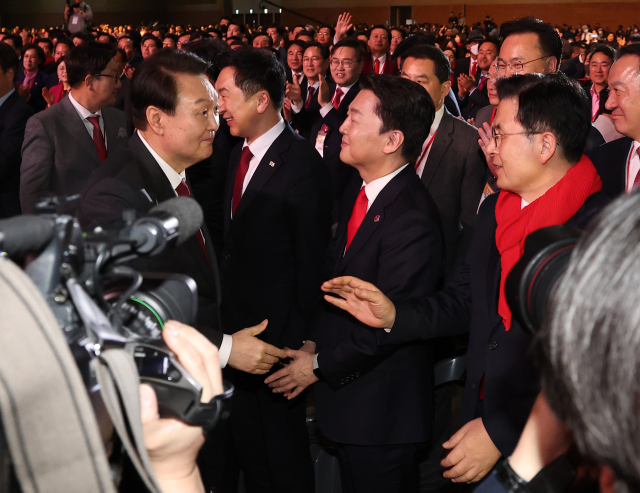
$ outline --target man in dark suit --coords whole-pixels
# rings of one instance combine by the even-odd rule
[[[20,183],[20,199],[23,213],[32,214],[39,199],[49,195],[72,195],[80,193],[92,172],[105,160],[108,154],[116,151],[125,145],[130,134],[124,113],[108,106],[113,104],[119,85],[116,62],[113,57],[115,49],[105,44],[85,43],[71,51],[65,60],[71,92],[61,102],[31,118],[27,124],[22,151],[22,161]]]
[[[327,278],[343,275],[353,275],[385,287],[397,301],[434,293],[443,272],[443,244],[438,211],[433,201],[415,173],[411,162],[417,158],[435,113],[433,103],[422,88],[407,81],[390,76],[369,74],[361,77],[361,90],[349,107],[349,116],[340,129],[343,139],[342,159],[359,172],[348,187],[336,234],[329,249],[324,272]],[[326,304],[314,324],[316,331],[302,350],[286,352],[294,362],[266,380],[276,393],[287,392],[289,400],[296,397],[305,387],[313,383],[318,422],[323,435],[338,443],[343,493],[407,493],[419,491],[419,454],[431,437],[433,374],[432,347],[416,343],[386,348],[379,344],[375,330],[363,326],[346,313]]]
[[[560,66],[561,71],[576,80],[585,78],[585,62],[587,45],[583,42],[577,42],[573,44],[579,51],[579,54],[576,56],[563,61]]]
[[[47,104],[42,94],[42,89],[47,87],[47,74],[40,70],[40,66],[44,63],[44,52],[39,46],[32,44],[28,44],[23,49],[22,64],[23,62],[24,71],[18,75],[18,82],[16,89],[21,98],[36,112],[42,111],[46,108]]]
[[[287,51],[286,80],[289,83],[293,83],[294,77],[298,84],[302,86],[305,82],[305,78],[302,63],[303,56],[307,45],[303,40],[295,40],[290,42]]]
[[[369,34],[368,45],[370,52],[365,55],[362,69],[362,73],[367,73],[372,72],[379,74],[397,75],[398,71],[397,63],[392,60],[389,52],[390,46],[390,35],[388,30],[385,26],[379,25],[375,25],[371,30]]]
[[[478,63],[477,59],[480,45],[484,40],[484,36],[481,32],[473,30],[469,34],[466,42],[467,49],[470,53],[470,56],[457,60],[455,66],[452,88],[457,97],[459,92],[458,81],[461,75],[464,75],[477,81],[478,79],[477,75],[479,71]]]
[[[305,79],[302,86],[295,83],[291,84],[287,83],[286,96],[291,101],[292,121],[293,126],[299,134],[308,140],[311,140],[311,128],[321,117],[319,112],[318,93],[322,79],[326,77],[330,61],[330,51],[328,46],[313,41],[306,48],[303,59],[303,68]]]
[[[327,83],[326,79],[322,79],[318,93],[319,115],[311,127],[310,138],[315,147],[321,155],[330,172],[332,181],[333,215],[333,222],[337,221],[340,206],[345,189],[354,173],[354,168],[346,165],[340,159],[342,136],[338,130],[346,118],[349,105],[355,98],[360,89],[358,80],[362,70],[364,53],[360,42],[352,38],[345,38],[334,45],[330,65],[331,72],[334,83]]]
[[[224,231],[224,247],[221,265],[223,330],[232,335],[252,321],[258,323],[266,318],[270,323],[261,338],[277,347],[299,348],[308,337],[310,322],[317,309],[322,262],[330,236],[330,176],[320,157],[309,142],[296,134],[279,116],[285,96],[285,72],[280,63],[264,50],[244,49],[236,51],[229,57],[216,82],[221,117],[227,121],[231,134],[246,139],[231,154],[225,194]],[[305,421],[305,401],[286,402],[271,393],[260,378],[227,369],[224,374],[235,386],[230,427],[231,443],[219,443],[229,463],[225,470],[231,489],[238,478],[233,462],[243,470],[248,493],[270,491],[303,493],[314,491],[313,472]]]
[[[15,84],[17,79],[19,60],[14,50],[8,45],[0,42],[0,219],[21,214],[19,195],[21,155],[21,148],[27,121],[35,112],[21,99],[15,90]]]
[[[458,81],[458,92],[457,96],[462,115],[465,120],[475,117],[480,109],[490,104],[489,100],[487,84],[489,79],[489,71],[499,52],[499,40],[488,39],[480,43],[477,58],[478,70],[475,77],[471,77],[465,74],[460,74]]]
[[[215,107],[217,103],[214,89],[205,74],[207,64],[191,55],[173,50],[163,50],[152,62],[146,63],[135,74],[132,86],[135,122],[138,130],[122,148],[112,154],[91,176],[87,182],[78,207],[78,216],[83,227],[87,229],[100,226],[108,230],[122,227],[122,213],[129,208],[144,215],[156,204],[177,196],[190,196],[190,190],[185,180],[185,169],[207,158],[212,152],[213,135],[217,128]],[[265,373],[282,353],[276,348],[258,340],[255,336],[265,328],[265,324],[239,331],[233,336],[223,336],[220,324],[220,285],[215,256],[205,227],[175,250],[169,250],[158,256],[137,261],[138,270],[180,273],[193,278],[198,286],[198,327],[219,349],[221,366],[230,365],[243,371]],[[162,76],[168,73],[172,74],[171,79]]]
[[[590,102],[592,121],[595,122],[598,117],[603,114],[611,115],[611,110],[606,109],[606,104],[609,94],[609,90],[607,82],[610,70],[616,56],[614,51],[611,47],[604,45],[596,45],[590,54],[590,73],[591,81],[585,84],[583,87],[589,98]]]
[[[372,284],[350,277],[337,278],[324,284],[322,289],[340,296],[324,298],[347,311],[367,325],[387,329],[378,333],[381,341],[396,344],[468,331],[470,336],[466,365],[467,376],[462,405],[462,428],[442,445],[450,452],[441,465],[450,468],[444,475],[457,482],[476,482],[483,478],[502,456],[511,456],[540,388],[530,351],[531,335],[517,323],[506,301],[504,287],[506,276],[520,257],[527,235],[542,227],[567,223],[582,229],[606,202],[606,198],[598,192],[602,185],[594,166],[582,153],[589,130],[589,110],[583,103],[582,89],[563,75],[542,75],[534,74],[497,81],[500,101],[494,122],[495,131],[488,148],[498,166],[498,184],[503,191],[486,199],[479,212],[474,240],[467,256],[450,284],[434,296],[424,297],[395,305]],[[537,79],[538,83],[520,92],[521,80]]]
[[[611,89],[605,107],[610,110],[616,131],[626,137],[612,141],[594,149],[588,154],[596,167],[603,183],[603,193],[612,198],[616,197],[635,188],[640,182],[640,119],[638,111],[640,104],[640,83],[637,74],[640,69],[640,45],[633,44],[620,49],[618,58],[611,68],[609,73],[608,84]]]

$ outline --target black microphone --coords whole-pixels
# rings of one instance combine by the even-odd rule
[[[134,250],[139,253],[153,255],[158,254],[170,244],[180,245],[198,231],[203,221],[203,213],[201,207],[194,199],[185,197],[176,197],[163,202],[151,209],[148,214],[135,222],[132,227],[129,237],[134,243]]]
[[[0,250],[5,251],[10,258],[19,258],[28,253],[38,253],[50,242],[53,236],[55,228],[55,224],[54,220],[32,215],[22,215],[0,221]]]

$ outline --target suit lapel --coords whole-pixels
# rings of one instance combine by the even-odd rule
[[[290,143],[293,139],[294,133],[288,123],[285,123],[285,128],[272,144],[260,162],[254,174],[249,181],[234,215],[234,221],[239,220],[255,198],[269,180],[277,171],[282,164],[281,154],[289,148]]]
[[[119,127],[117,123],[113,117],[112,119],[112,113],[103,109],[102,114],[103,118],[107,144],[107,156],[111,152],[113,152],[120,147],[118,144],[121,138],[119,134],[121,128],[125,129],[125,137],[122,141],[123,143],[126,142],[126,129],[123,127]]]
[[[142,142],[136,132],[129,140],[129,146],[142,165],[140,168],[143,178],[145,186],[145,190],[150,194],[151,198],[156,200],[159,203],[176,197],[175,192],[168,179],[156,161]]]
[[[453,121],[453,117],[445,107],[444,113],[427,159],[425,165],[421,179],[424,184],[428,187],[433,176],[440,164],[443,157],[452,141],[452,135],[454,132]]]
[[[10,96],[5,101],[0,107],[0,124],[2,124],[6,116],[11,108],[16,103],[18,96],[19,98],[17,91],[13,91],[15,92]]]
[[[85,150],[92,159],[96,167],[100,165],[102,162],[92,139],[89,135],[81,117],[79,115],[68,97],[66,97],[54,106],[59,106],[60,110],[67,116],[62,120],[66,123],[61,128],[69,133],[73,139],[77,141]]]

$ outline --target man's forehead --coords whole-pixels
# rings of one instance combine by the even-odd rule
[[[337,59],[354,58],[355,54],[355,49],[350,47],[342,46],[344,47],[339,47],[338,49],[333,51],[332,57]]]
[[[212,84],[204,74],[200,75],[182,74],[176,77],[178,88],[179,101],[189,105],[214,102],[217,94]]]

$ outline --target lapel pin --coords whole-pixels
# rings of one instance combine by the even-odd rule
[[[276,164],[272,161],[270,161],[269,164],[269,166],[274,167],[275,165]]]
[[[374,218],[374,222],[379,222],[380,218],[380,215],[376,215]]]

